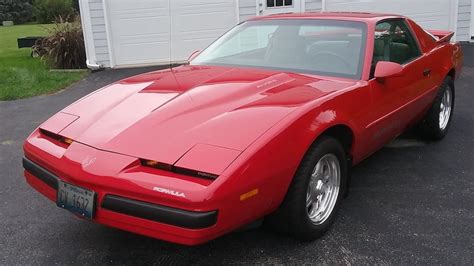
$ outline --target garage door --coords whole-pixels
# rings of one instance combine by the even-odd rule
[[[236,1],[234,0],[171,0],[172,34],[171,58],[175,61],[182,61],[188,58],[191,53],[197,49],[202,49],[206,47],[213,41],[238,23]]]
[[[149,64],[157,62],[166,62],[170,58],[169,39],[170,27],[169,4],[169,0],[122,0],[118,1],[112,0],[108,0],[107,5],[108,20],[113,56],[113,66]]]
[[[215,39],[237,23],[236,0],[119,0],[106,0],[106,8],[112,55],[112,67],[139,65],[161,64],[171,62],[183,62],[194,50],[204,48]]]
[[[435,1],[431,0],[350,0],[326,0],[326,11],[353,11],[390,13],[401,14],[411,18],[422,26],[427,29],[454,30],[455,24],[456,0],[450,0]]]

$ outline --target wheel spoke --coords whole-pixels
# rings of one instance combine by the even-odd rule
[[[312,177],[318,178],[321,174],[321,162],[319,161],[316,165],[314,169],[313,168]]]
[[[313,203],[312,199],[307,199],[306,204],[306,208],[309,208]]]

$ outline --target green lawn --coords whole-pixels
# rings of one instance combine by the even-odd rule
[[[72,83],[81,79],[88,73],[86,71],[69,73],[61,72],[49,72],[48,68],[39,58],[30,58],[31,49],[27,48],[17,49],[17,37],[32,36],[45,36],[48,25],[17,25],[19,26],[6,27],[0,26],[0,100],[11,100],[45,94],[52,93],[66,87]]]

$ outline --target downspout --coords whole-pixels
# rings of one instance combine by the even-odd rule
[[[471,3],[470,24],[469,39],[468,41],[472,43],[474,42],[474,1],[471,1]]]
[[[90,12],[89,1],[79,1],[80,15],[85,48],[86,56],[86,65],[88,69],[95,70],[103,69],[102,65],[97,64],[96,59],[95,49],[95,45],[92,32],[92,26]]]
[[[87,68],[91,69],[92,70],[100,70],[104,68],[103,65],[100,65],[96,63],[90,63],[89,59],[87,59],[86,62]]]
[[[458,24],[459,8],[459,0],[453,0],[454,4],[455,2],[454,9],[452,12],[453,19],[451,21],[452,25],[450,26],[453,28],[450,30],[454,32],[454,35],[452,39],[453,41],[457,41],[457,35],[458,33],[457,28]]]

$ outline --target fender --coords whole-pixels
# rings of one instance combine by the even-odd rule
[[[298,166],[311,144],[329,129],[335,126],[345,126],[353,132],[353,143],[356,143],[353,122],[346,117],[349,117],[340,111],[335,111],[330,108],[323,108],[319,107],[308,112],[303,116],[292,114],[268,131],[239,156],[214,183],[218,183],[227,190],[234,188],[241,189],[235,192],[235,197],[253,189],[259,189],[259,195],[253,198],[253,206],[260,206],[263,210],[255,209],[255,219],[260,218],[276,210],[282,203]],[[260,165],[245,163],[254,160],[262,161]],[[228,173],[238,173],[238,175],[222,177]],[[287,141],[290,136],[297,136],[291,141]],[[349,151],[353,154],[354,144]],[[282,152],[274,153],[275,149]],[[295,116],[300,118],[293,121]]]

